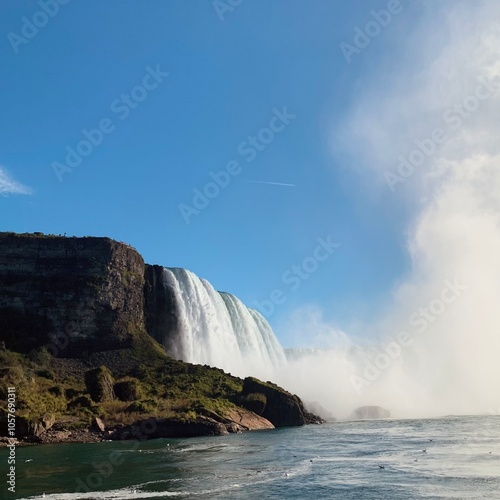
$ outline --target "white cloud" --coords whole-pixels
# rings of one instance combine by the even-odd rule
[[[6,170],[6,169],[0,166],[0,195],[5,196],[11,194],[15,194],[32,195],[32,189],[20,183],[14,179],[12,177]]]
[[[437,174],[438,156],[461,159],[469,152],[499,154],[500,150],[497,131],[500,111],[500,92],[480,103],[480,107],[455,128],[442,117],[445,112],[463,104],[464,99],[472,95],[480,77],[490,80],[500,75],[500,26],[491,21],[500,17],[500,4],[492,0],[484,0],[473,3],[455,1],[427,2],[427,11],[416,28],[402,41],[405,49],[389,54],[376,72],[364,76],[363,90],[356,96],[348,114],[335,128],[332,144],[335,150],[340,149],[351,153],[357,166],[367,173],[372,170],[384,188],[388,188],[383,173],[388,170],[396,172],[400,154],[405,157],[416,148],[415,141],[429,138],[436,127],[444,128],[449,140],[434,154],[406,181],[397,188],[406,194],[420,188],[419,183]],[[404,55],[394,57],[398,52]]]
[[[374,74],[363,75],[364,87],[354,98],[348,113],[333,135],[335,148],[350,153],[362,179],[368,178],[373,189],[387,193],[396,209],[403,203],[412,203],[413,214],[408,222],[407,248],[412,260],[411,270],[392,292],[392,307],[381,323],[367,326],[371,333],[382,331],[389,339],[401,331],[409,332],[414,340],[358,394],[348,385],[349,374],[363,375],[363,356],[340,349],[322,359],[304,360],[304,373],[314,369],[313,387],[307,386],[308,376],[291,378],[287,386],[306,399],[315,398],[332,411],[364,404],[379,404],[399,415],[411,416],[458,413],[484,413],[500,404],[498,392],[500,340],[500,198],[500,89],[461,120],[460,127],[446,129],[449,137],[392,195],[385,181],[384,171],[397,169],[398,157],[415,149],[415,141],[428,138],[436,127],[443,127],[443,113],[460,105],[473,94],[479,77],[492,81],[500,76],[500,28],[491,21],[500,18],[500,4],[495,0],[426,2],[428,10],[420,24],[399,40],[401,48],[387,54],[386,63]],[[442,313],[431,315],[421,328],[412,320],[437,308],[446,281],[467,286],[460,297],[443,307]],[[334,325],[321,325],[321,314],[316,314],[302,330],[305,334],[318,333],[336,338]],[[373,178],[381,180],[378,186],[373,184]],[[381,348],[389,341],[381,338]],[[397,59],[398,52],[404,54],[404,59]]]

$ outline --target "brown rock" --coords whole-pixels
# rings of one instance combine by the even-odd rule
[[[92,428],[101,432],[105,432],[106,431],[106,427],[102,419],[98,417],[94,417],[92,423]]]
[[[246,409],[238,408],[226,412],[224,416],[234,424],[238,425],[245,430],[251,430],[272,429],[276,427],[268,420]]]

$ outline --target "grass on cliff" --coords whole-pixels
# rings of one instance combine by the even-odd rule
[[[25,417],[32,421],[39,421],[53,416],[60,425],[67,428],[87,427],[95,416],[101,417],[107,425],[129,424],[140,419],[150,417],[177,417],[190,420],[208,412],[215,412],[222,415],[240,401],[243,381],[226,373],[222,370],[206,366],[194,365],[175,360],[167,356],[160,345],[150,337],[138,332],[130,349],[93,353],[88,353],[80,359],[53,358],[43,347],[26,355],[6,350],[0,350],[0,408],[6,409],[7,387],[16,387],[17,415]],[[85,381],[86,372],[101,366],[109,370],[111,379],[107,381],[124,401],[114,396],[98,401],[92,399]]]

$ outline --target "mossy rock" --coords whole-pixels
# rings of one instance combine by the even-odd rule
[[[91,408],[93,405],[93,401],[88,396],[84,395],[78,397],[67,405],[68,410],[72,410],[82,408]]]
[[[99,366],[101,367],[85,372],[85,383],[87,390],[94,402],[100,402],[111,401],[115,399],[114,388],[114,380],[111,371],[105,366]]]
[[[114,392],[117,398],[121,401],[134,401],[142,399],[143,395],[143,390],[140,381],[134,378],[130,377],[119,381],[114,384]]]

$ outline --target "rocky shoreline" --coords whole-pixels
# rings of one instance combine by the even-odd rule
[[[0,447],[5,447],[10,445],[23,446],[42,444],[82,443],[92,443],[121,440],[143,440],[163,438],[183,438],[205,436],[219,436],[256,430],[270,430],[276,428],[270,421],[250,411],[238,408],[230,411],[224,417],[210,411],[211,415],[201,415],[189,420],[176,417],[170,418],[150,418],[138,421],[128,426],[123,425],[107,427],[101,419],[96,417],[91,427],[80,429],[69,429],[57,424],[51,428],[39,433],[26,436],[19,439],[0,437]],[[311,416],[310,424],[316,424],[325,423],[319,417]]]

